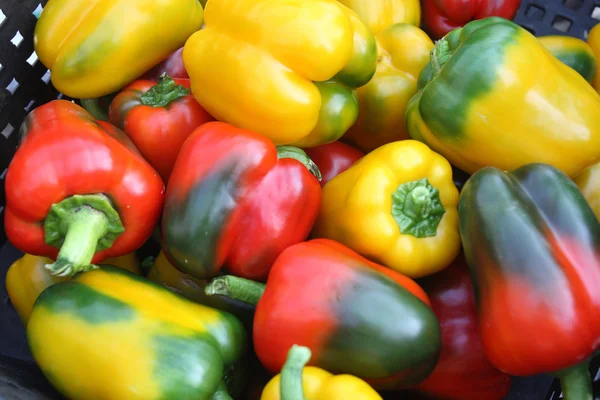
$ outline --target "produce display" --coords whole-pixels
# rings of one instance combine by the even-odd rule
[[[583,39],[561,35],[536,36],[513,21],[521,1],[379,0],[48,0],[37,20],[32,43],[41,63],[51,71],[51,84],[65,96],[30,109],[20,128],[18,146],[5,175],[4,229],[9,242],[23,254],[8,269],[5,288],[22,323],[31,354],[48,382],[65,398],[76,400],[387,400],[391,399],[502,400],[510,393],[512,378],[546,374],[558,379],[565,400],[593,400],[589,365],[600,349],[600,23]]]

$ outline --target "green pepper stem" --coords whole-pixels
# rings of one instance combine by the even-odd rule
[[[401,184],[392,195],[392,214],[398,225],[402,234],[407,234],[419,238],[435,236],[438,226],[446,211],[439,197],[439,191],[428,182],[427,178]]]
[[[450,57],[450,53],[449,44],[446,38],[442,38],[436,42],[434,47],[431,52],[430,59],[432,68],[433,76],[437,76]]]
[[[566,400],[593,400],[593,393],[590,374],[589,372],[588,361],[586,361],[564,370],[559,373],[560,382],[563,393],[563,398]]]
[[[311,357],[311,352],[309,348],[303,346],[293,345],[289,350],[286,362],[281,370],[280,391],[280,396],[281,400],[305,400],[303,388],[303,369]]]
[[[102,109],[99,99],[80,99],[81,106],[92,115],[95,119],[103,121],[108,121],[108,114],[106,110]]]
[[[45,242],[60,249],[55,263],[45,265],[52,275],[59,276],[71,276],[78,272],[98,268],[90,264],[96,252],[111,247],[114,241],[124,230],[119,214],[115,211],[106,196],[100,195],[75,195],[51,206],[50,210],[44,222]]]
[[[232,397],[229,395],[226,384],[222,381],[221,383],[211,399],[212,400],[232,400]]]
[[[262,296],[266,285],[255,281],[229,275],[214,278],[205,288],[205,292],[207,296],[220,295],[252,305],[256,305]]]
[[[139,97],[142,104],[153,107],[164,107],[176,100],[182,97],[184,97],[190,94],[190,90],[181,85],[177,85],[173,79],[164,73],[159,78],[158,83]]]
[[[316,177],[319,182],[323,179],[320,171],[318,167],[303,150],[297,147],[293,146],[285,145],[277,146],[278,159],[289,158],[294,159],[300,162],[307,168],[310,173]]]

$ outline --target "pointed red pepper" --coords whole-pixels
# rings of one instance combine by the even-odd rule
[[[156,225],[163,203],[164,185],[157,173],[143,158],[123,132],[107,123],[97,121],[80,106],[65,100],[55,100],[37,108],[28,115],[21,127],[21,143],[8,168],[5,184],[6,196],[5,231],[12,244],[25,253],[57,259],[48,268],[54,275],[65,276],[89,269],[105,258],[119,256],[135,251],[149,238]]]

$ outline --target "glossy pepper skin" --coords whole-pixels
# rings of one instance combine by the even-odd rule
[[[600,285],[600,224],[575,184],[563,173],[550,165],[533,163],[507,173],[491,167],[480,170],[469,179],[462,191],[459,209],[461,237],[475,288],[481,337],[485,354],[493,365],[511,375],[524,376],[542,373],[553,373],[561,378],[565,399],[592,398],[591,385],[586,359],[600,347],[600,327],[596,322],[600,317],[600,294],[597,289]],[[531,332],[535,332],[536,340],[531,340]]]
[[[207,122],[215,120],[200,105],[191,94],[189,90],[189,80],[179,79],[173,79],[165,75],[159,78],[158,83],[148,80],[138,80],[127,87],[115,97],[111,104],[109,112],[109,121],[116,126],[126,132],[145,159],[155,168],[165,182],[167,182],[182,144],[195,128]]]
[[[164,184],[154,169],[145,161],[125,134],[110,124],[96,121],[81,107],[65,100],[55,100],[37,108],[28,115],[21,127],[21,142],[9,166],[6,178],[6,207],[4,224],[7,236],[13,245],[25,253],[52,258],[58,261],[48,267],[54,275],[72,275],[76,272],[87,269],[109,257],[121,256],[135,251],[148,239],[157,223],[163,203]]]
[[[479,20],[494,16],[512,20],[516,14],[521,4],[521,0],[465,0],[461,1],[449,0],[422,0],[423,26],[433,39],[439,39],[454,29],[462,27],[466,24],[473,20]]]
[[[600,24],[596,24],[590,31],[587,39],[587,43],[591,48],[595,56],[596,62],[599,63],[600,57]],[[596,74],[592,82],[593,87],[598,91],[600,91],[600,73],[596,73]]]
[[[421,141],[448,159],[451,164],[470,174],[485,166],[491,166],[505,170],[512,170],[529,163],[540,162],[553,165],[573,177],[600,159],[600,97],[583,77],[557,59],[529,32],[510,21],[493,17],[472,22],[455,30],[436,43],[430,62],[423,70],[419,79],[419,91],[410,101],[406,111],[407,126],[411,138]]]
[[[273,373],[281,371],[291,346],[295,344],[307,347],[312,351],[313,356],[309,364],[336,374],[350,374],[365,380],[376,388],[403,388],[420,383],[433,369],[440,351],[440,326],[431,308],[428,297],[418,284],[406,276],[367,260],[343,245],[328,239],[315,239],[288,247],[277,259],[272,268],[266,285],[230,276],[215,278],[207,288],[207,294],[222,294],[257,305],[253,328],[254,351],[266,369]]]
[[[459,195],[453,181],[451,167],[447,160],[421,143],[413,140],[406,140],[391,143],[380,147],[367,155],[348,169],[331,180],[323,189],[321,207],[313,232],[314,237],[327,238],[338,241],[366,257],[413,278],[417,278],[432,274],[448,266],[456,257],[460,250],[457,207]]]
[[[486,357],[481,343],[474,292],[467,265],[462,253],[449,267],[437,274],[419,281],[431,301],[432,308],[440,323],[442,335],[442,348],[440,357],[432,374],[415,389],[419,392],[429,394],[434,398],[448,400],[503,400],[507,395],[511,386],[510,376],[496,369]]]
[[[419,0],[337,0],[354,11],[371,31],[375,35],[377,35],[389,26],[397,23],[410,24],[416,26],[420,26],[421,16],[421,6]]]
[[[203,21],[203,8],[197,0],[92,0],[75,2],[71,0],[50,0],[45,6],[36,25],[34,35],[34,48],[42,63],[51,70],[52,85],[69,97],[87,99],[96,98],[120,90],[183,45],[190,35],[201,28]]]
[[[354,89],[367,83],[375,73],[377,53],[374,37],[355,13],[335,0],[287,1],[275,2],[268,0],[220,0],[206,3],[205,28],[193,34],[184,46],[183,59],[191,80],[192,92],[204,108],[218,120],[265,135],[277,145],[292,145],[302,147],[311,147],[336,141],[355,122],[358,114],[358,103]]]
[[[217,399],[216,392],[223,395],[240,383],[237,368],[245,350],[245,332],[240,322],[229,314],[191,302],[147,280],[118,268],[104,266],[100,269],[79,274],[68,282],[59,283],[46,289],[37,300],[27,326],[28,342],[35,360],[51,383],[69,399],[109,399]]]
[[[307,238],[317,216],[321,197],[319,181],[309,170],[318,175],[318,169],[302,150],[288,146],[276,148],[267,138],[254,132],[238,128],[223,122],[209,122],[196,129],[185,142],[176,161],[168,186],[162,220],[163,249],[170,262],[181,271],[200,279],[213,278],[225,264],[230,273],[250,279],[265,280],[272,264],[282,250]]]
[[[367,383],[356,377],[348,374],[334,375],[320,368],[314,367],[305,367],[311,356],[311,351],[306,347],[295,345],[291,347],[281,373],[272,378],[264,388],[260,400],[382,400],[381,396]]]
[[[538,40],[558,59],[563,63],[576,71],[590,83],[592,83],[597,71],[597,62],[592,48],[585,42],[579,38],[560,35],[552,35],[539,37]]]
[[[600,162],[588,168],[575,178],[573,179],[585,198],[587,202],[592,209],[597,219],[600,219]]]
[[[429,61],[430,53],[434,46],[431,40],[426,33],[416,26],[407,24],[395,24],[388,27],[376,36],[378,52],[378,62],[375,75],[368,83],[357,90],[360,108],[358,120],[342,138],[366,152],[388,143],[409,138],[406,126],[404,114],[407,105],[412,96],[417,92],[417,81],[421,71]]]
[[[306,153],[319,169],[322,177],[320,183],[322,187],[333,178],[350,167],[355,162],[359,160],[365,153],[339,141],[307,149]]]
[[[141,76],[142,79],[158,81],[164,73],[174,79],[190,79],[183,63],[183,46],[169,55],[165,59]]]
[[[26,324],[35,302],[41,292],[51,285],[68,280],[68,277],[58,277],[50,274],[44,265],[52,263],[52,259],[26,254],[24,256],[13,263],[8,270],[6,277],[6,288],[12,304],[16,310],[24,324]],[[131,253],[122,257],[108,258],[104,260],[104,264],[116,266],[128,270],[133,273],[140,275],[141,274],[135,253]]]

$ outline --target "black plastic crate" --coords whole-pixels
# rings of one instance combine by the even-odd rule
[[[0,260],[0,400],[43,400],[60,398],[47,382],[33,361],[25,340],[25,332],[21,322],[8,297],[4,283],[8,267],[23,254],[7,242],[3,228],[5,196],[4,181],[8,165],[17,148],[19,127],[28,112],[40,105],[57,98],[66,98],[52,86],[48,69],[39,61],[33,49],[33,32],[37,18],[48,0],[0,0],[0,182]],[[537,36],[550,35],[566,35],[585,39],[593,26],[600,22],[600,0],[523,0],[514,21]],[[562,398],[558,381],[547,375],[541,375],[524,378],[513,378],[512,390],[505,400],[557,400]],[[589,367],[594,383],[594,400],[600,400],[600,358],[596,358]],[[461,187],[467,175],[458,171],[457,186]]]

